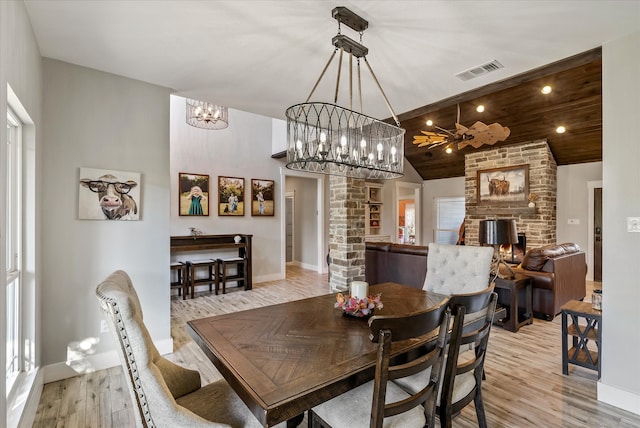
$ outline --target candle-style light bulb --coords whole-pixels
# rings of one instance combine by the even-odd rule
[[[383,147],[382,143],[378,143],[377,148],[377,160],[379,161],[383,161],[384,157],[383,151]]]
[[[343,162],[346,161],[349,156],[348,150],[347,147],[347,140],[346,136],[342,135],[340,139],[340,145],[337,149],[338,154]]]
[[[299,159],[300,158],[302,158],[302,142],[299,140],[297,140],[296,143],[296,147]]]
[[[367,158],[366,149],[367,143],[365,139],[363,137],[360,142],[361,151],[360,155],[361,161],[365,162]]]
[[[328,152],[326,149],[326,134],[323,132],[321,132],[319,138],[320,141],[318,145],[318,151],[322,157],[326,156]]]

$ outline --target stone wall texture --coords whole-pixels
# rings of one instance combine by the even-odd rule
[[[465,156],[465,201],[466,205],[465,228],[465,240],[468,245],[479,245],[478,232],[480,219],[515,219],[518,231],[526,234],[527,250],[544,245],[556,243],[556,206],[557,184],[557,164],[545,139],[530,142],[470,153]],[[477,172],[497,168],[518,166],[519,165],[529,165],[529,192],[537,195],[534,208],[528,207],[529,199],[516,203],[477,203]]]
[[[332,291],[346,291],[353,280],[365,280],[365,188],[363,179],[337,176],[332,175],[329,180],[330,184],[329,242],[330,272],[330,286]]]

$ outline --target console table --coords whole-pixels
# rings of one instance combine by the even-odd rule
[[[493,323],[501,326],[506,329],[513,332],[517,332],[521,326],[533,323],[532,296],[532,279],[525,276],[517,276],[513,279],[496,278],[495,283],[495,288],[499,295],[502,294],[499,290],[504,290],[509,293],[508,302],[502,303],[508,306],[509,318],[496,321]],[[521,289],[525,295],[524,312],[521,317],[519,309],[521,305],[520,299]]]
[[[170,250],[172,255],[181,252],[206,251],[210,253],[222,250],[231,250],[236,249],[239,257],[246,257],[247,263],[246,262],[247,278],[246,285],[243,280],[238,281],[238,286],[244,286],[245,290],[252,290],[252,250],[252,235],[242,234],[226,234],[222,235],[170,236]],[[239,235],[241,239],[239,243],[235,243],[234,237]]]
[[[571,300],[561,307],[562,321],[562,358],[563,374],[568,375],[568,364],[573,364],[597,371],[599,378],[601,371],[601,361],[599,355],[601,352],[602,341],[601,330],[601,321],[602,311],[593,309],[592,303],[574,300]],[[590,340],[594,341],[598,351],[589,348],[588,344]],[[572,336],[572,348],[568,350],[568,336]],[[584,319],[586,324],[579,324],[580,319]],[[568,325],[568,318],[571,317],[571,325]]]

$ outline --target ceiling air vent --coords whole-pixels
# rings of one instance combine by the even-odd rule
[[[504,67],[498,60],[494,60],[490,62],[480,65],[459,73],[455,75],[455,76],[464,81],[470,80],[471,79],[499,69]]]

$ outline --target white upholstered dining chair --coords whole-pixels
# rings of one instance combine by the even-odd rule
[[[466,246],[431,243],[428,246],[427,269],[423,290],[446,295],[471,293],[485,289],[489,286],[491,264],[494,252],[493,247]]]
[[[239,428],[250,427],[261,427],[261,425],[241,400],[223,379],[202,387],[199,372],[181,367],[162,357],[155,346],[143,321],[143,316],[139,300],[130,278],[124,271],[119,270],[109,275],[96,289],[96,295],[110,325],[127,382],[136,414],[136,425],[140,427],[183,427],[196,428],[229,427]]]

